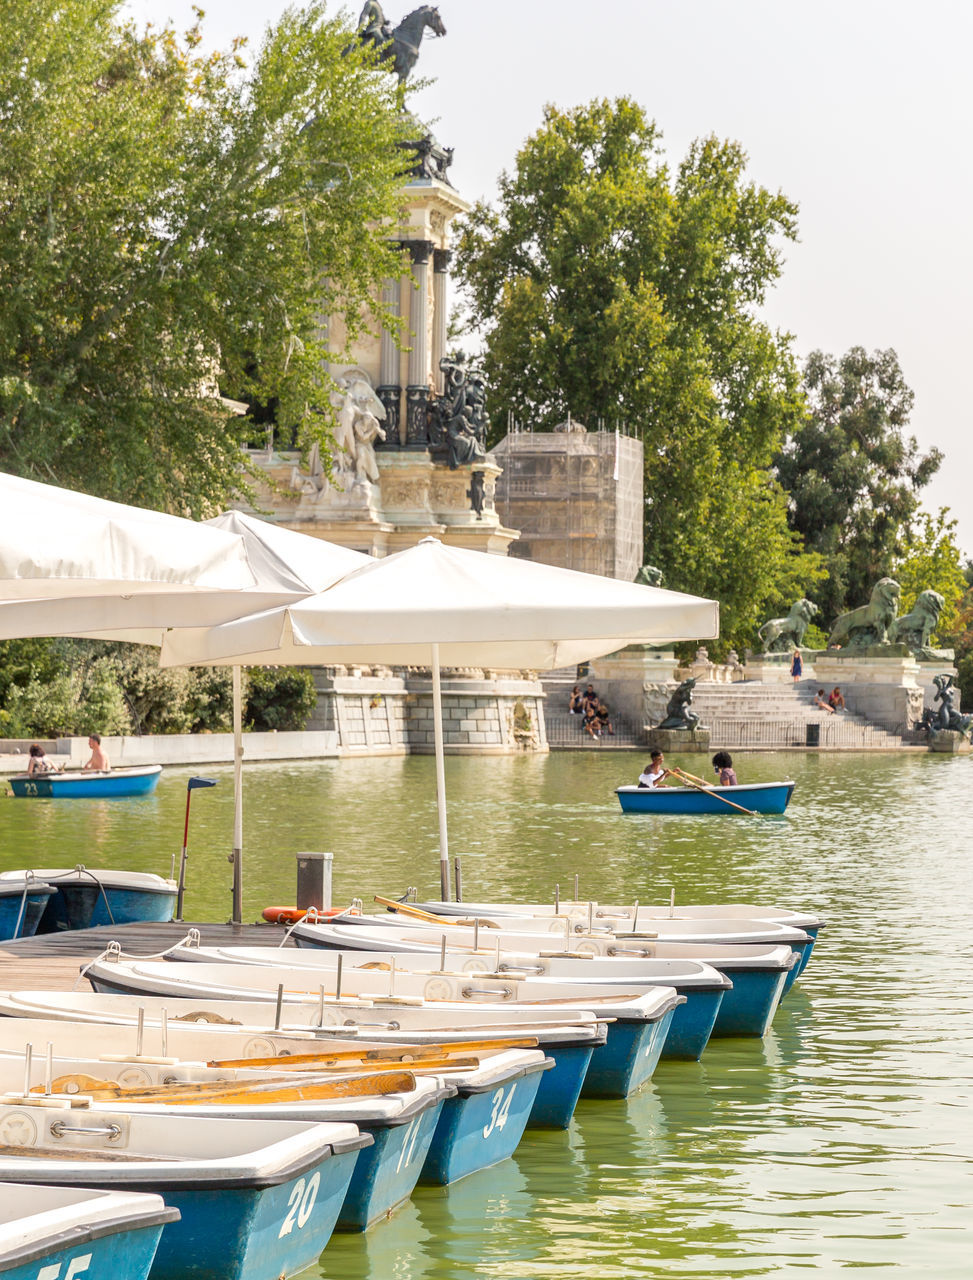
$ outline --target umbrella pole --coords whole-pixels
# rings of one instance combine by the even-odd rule
[[[434,643],[432,647],[432,680],[437,801],[438,816],[441,883],[441,900],[447,903],[450,899],[450,885],[444,762],[444,743],[439,652],[439,645]]]
[[[242,779],[243,753],[242,726],[242,682],[240,665],[233,666],[233,685],[234,789],[234,819],[232,860],[233,868],[232,891],[232,924],[242,924],[243,892],[242,844],[243,840],[243,802]]]

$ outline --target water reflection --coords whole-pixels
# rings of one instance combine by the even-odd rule
[[[973,1204],[973,1132],[970,1127],[973,996],[966,974],[973,945],[968,906],[973,897],[968,795],[973,761],[920,754],[755,756],[737,761],[747,781],[794,776],[796,796],[783,820],[622,816],[611,790],[641,764],[640,756],[591,752],[530,759],[449,759],[446,765],[451,845],[462,856],[467,896],[552,896],[555,881],[566,891],[575,872],[592,896],[662,901],[675,885],[678,900],[775,902],[819,909],[829,920],[804,981],[789,995],[765,1041],[715,1041],[699,1063],[663,1063],[649,1089],[627,1103],[584,1103],[567,1134],[528,1134],[515,1159],[445,1192],[428,1190],[366,1236],[337,1238],[322,1257],[321,1275],[409,1280],[694,1278],[825,1275],[864,1265],[900,1279],[969,1276],[968,1225]],[[248,767],[246,783],[246,912],[293,899],[296,852],[331,848],[338,897],[417,887],[426,895],[438,891],[437,827],[431,759],[392,758]],[[168,872],[171,852],[180,846],[188,770],[167,770],[154,798],[109,803],[10,801],[0,807],[1,866],[86,863]],[[230,769],[209,770],[222,784],[193,804],[188,915],[225,920],[229,904],[232,785]]]

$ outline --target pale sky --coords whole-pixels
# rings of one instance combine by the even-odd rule
[[[456,149],[450,177],[467,200],[492,196],[498,171],[512,167],[519,144],[537,128],[547,101],[565,109],[597,97],[629,95],[641,102],[662,130],[667,158],[675,165],[694,138],[712,133],[741,141],[749,155],[751,178],[799,202],[800,244],[788,245],[785,271],[764,312],[768,322],[795,335],[795,351],[894,348],[916,399],[911,428],[923,447],[938,445],[947,455],[940,473],[924,493],[927,508],[949,505],[960,523],[960,543],[973,555],[973,416],[966,395],[966,362],[971,346],[973,161],[971,157],[973,6],[960,0],[812,0],[479,0],[440,0],[447,38],[424,42],[418,72],[437,81],[414,100],[416,114],[434,120],[439,141]],[[238,33],[258,44],[264,29],[288,6],[280,0],[204,0],[206,44],[223,46]],[[190,24],[189,0],[130,0],[128,8],[136,19]],[[386,13],[395,22],[416,5],[411,0],[387,0]]]

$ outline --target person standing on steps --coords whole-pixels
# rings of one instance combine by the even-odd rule
[[[803,666],[801,652],[799,648],[795,648],[793,655],[791,667],[791,673],[795,685],[802,677]]]

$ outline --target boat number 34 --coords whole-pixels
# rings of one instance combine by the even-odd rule
[[[277,1237],[282,1238],[291,1233],[295,1226],[299,1229],[303,1228],[309,1219],[315,1203],[320,1183],[320,1173],[315,1172],[309,1179],[301,1178],[295,1183],[288,1200],[288,1211]]]
[[[69,1259],[62,1275],[62,1263],[52,1264],[41,1267],[37,1274],[37,1280],[74,1280],[88,1270],[92,1256],[91,1252]]]
[[[492,1110],[490,1119],[483,1129],[483,1137],[488,1138],[495,1129],[502,1132],[507,1120],[511,1103],[516,1087],[516,1081],[506,1090],[502,1087],[495,1092],[492,1098]]]

